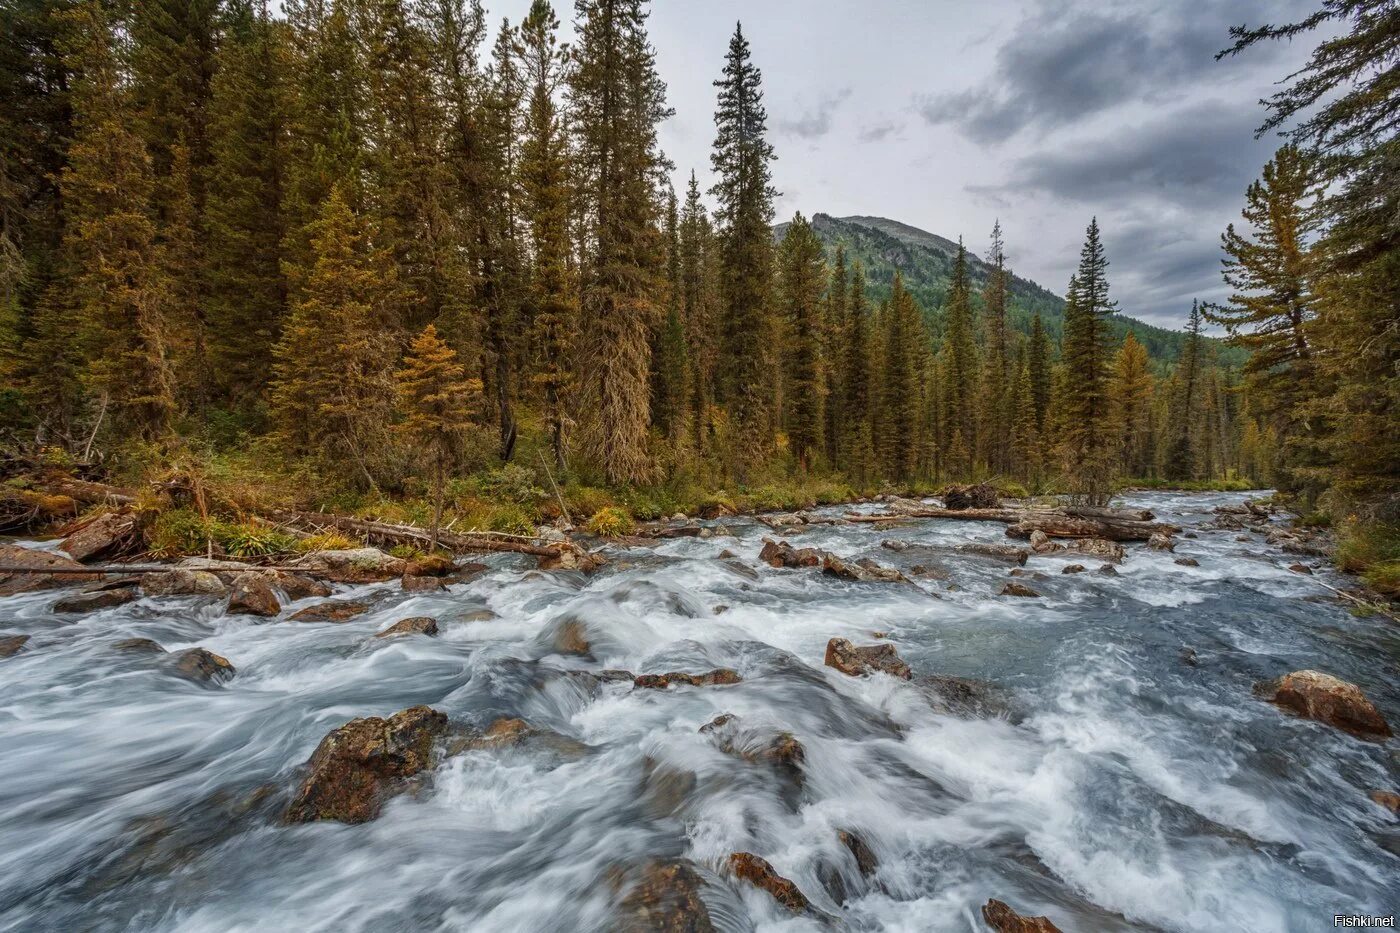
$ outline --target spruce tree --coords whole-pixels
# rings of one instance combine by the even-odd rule
[[[958,478],[970,478],[975,464],[975,453],[978,448],[979,400],[980,369],[973,330],[971,290],[966,250],[960,242],[955,259],[944,311],[945,327],[943,347],[944,373],[950,422],[945,427],[945,442],[966,467],[957,474]]]
[[[1014,368],[1015,376],[1010,389],[1008,406],[1014,414],[1012,422],[1008,469],[1018,478],[1028,483],[1033,490],[1040,484],[1042,467],[1042,447],[1040,429],[1035,413],[1033,384],[1026,347],[1022,344]]]
[[[1052,383],[1052,364],[1050,342],[1044,328],[1041,316],[1038,311],[1033,317],[1027,357],[1028,376],[1031,386],[1031,403],[1036,423],[1037,431],[1043,435],[1047,424],[1047,414],[1050,406]]]
[[[665,215],[666,249],[666,295],[664,315],[660,318],[652,339],[652,420],[662,434],[677,441],[683,429],[686,399],[690,396],[686,386],[687,368],[685,354],[686,350],[682,308],[681,257],[678,206],[674,191],[668,191]]]
[[[896,271],[887,313],[882,407],[885,423],[881,432],[884,466],[888,478],[899,481],[910,481],[916,476],[920,453],[918,439],[920,416],[923,349],[927,339],[918,305],[904,286],[901,273]]]
[[[776,333],[772,315],[771,276],[773,201],[776,195],[768,163],[776,157],[766,137],[766,117],[759,69],[751,63],[749,45],[737,24],[727,52],[723,75],[714,85],[719,88],[712,165],[718,180],[710,192],[718,199],[716,215],[721,243],[724,314],[721,364],[717,389],[740,436],[742,468],[766,452],[777,369],[772,351]]]
[[[428,460],[432,474],[432,488],[434,508],[431,530],[430,550],[436,550],[442,515],[444,492],[448,470],[458,462],[462,439],[470,428],[473,396],[481,390],[479,380],[469,380],[455,353],[438,335],[435,326],[430,323],[412,343],[400,369],[395,375],[400,420],[396,427]]]
[[[1200,331],[1202,318],[1198,302],[1193,302],[1187,330],[1188,337],[1175,373],[1175,382],[1171,409],[1169,415],[1167,448],[1163,470],[1168,479],[1179,480],[1192,478],[1197,474],[1198,452],[1196,442],[1199,430],[1198,418],[1201,408],[1202,347]]]
[[[640,482],[653,474],[647,446],[649,386],[649,336],[663,287],[660,272],[663,258],[658,228],[658,178],[667,165],[657,146],[657,125],[671,113],[665,102],[665,86],[655,71],[655,55],[646,34],[647,9],[643,0],[578,0],[576,7],[578,41],[569,82],[588,231],[579,368],[584,445],[609,483]]]
[[[709,432],[709,411],[713,398],[717,288],[714,272],[716,259],[710,222],[701,200],[697,179],[692,170],[679,228],[681,316],[685,327],[689,419],[691,423],[693,449],[697,457],[704,458]]]
[[[990,268],[983,291],[983,303],[986,327],[985,391],[982,406],[984,414],[984,449],[989,469],[995,474],[1008,470],[1012,422],[1015,412],[1010,402],[1011,383],[1018,375],[1012,368],[1009,352],[1008,303],[1008,272],[1006,268],[1005,249],[1000,222],[994,223],[988,260]]]
[[[821,297],[825,286],[826,272],[821,243],[805,218],[799,212],[789,225],[781,247],[780,267],[786,328],[789,337],[786,348],[789,393],[787,424],[790,447],[802,472],[810,470],[824,447],[826,387],[823,351],[824,322]]]
[[[1063,428],[1060,439],[1063,464],[1073,491],[1092,505],[1105,505],[1111,493],[1112,458],[1109,440],[1110,419],[1108,322],[1106,318],[1116,310],[1116,304],[1108,298],[1107,263],[1095,217],[1088,227],[1077,273],[1072,279],[1067,295],[1063,349],[1065,374],[1064,393],[1057,396]]]
[[[1153,381],[1149,368],[1148,354],[1144,347],[1130,331],[1125,338],[1115,360],[1112,393],[1114,408],[1114,425],[1117,438],[1117,458],[1122,475],[1143,479],[1151,474],[1151,452],[1153,397]]]
[[[834,467],[840,466],[842,456],[840,447],[843,432],[844,398],[842,382],[843,367],[840,362],[849,325],[848,316],[849,284],[844,244],[838,244],[832,262],[824,304],[822,348],[824,361],[825,409],[824,431],[827,463]]]
[[[852,266],[847,306],[848,310],[841,363],[842,367],[841,387],[843,392],[842,449],[845,469],[861,484],[874,477],[875,469],[871,409],[876,396],[872,370],[872,354],[873,326],[867,298],[864,269],[858,260]]]

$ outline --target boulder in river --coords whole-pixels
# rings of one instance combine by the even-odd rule
[[[99,580],[100,575],[68,572],[62,573],[49,573],[45,571],[81,571],[84,565],[61,554],[13,545],[0,544],[0,566],[16,569],[0,571],[0,597],[71,584]]]
[[[869,559],[862,559],[855,561],[848,561],[829,553],[822,552],[822,559],[821,563],[824,573],[843,579],[859,582],[908,582],[907,578],[897,570],[884,567]]]
[[[176,675],[195,682],[222,683],[233,678],[237,670],[226,658],[202,648],[192,648],[170,655],[170,668]]]
[[[1085,566],[1081,564],[1069,564],[1062,568],[1061,574],[1076,574],[1085,572],[1086,570]]]
[[[20,652],[29,640],[31,636],[24,634],[0,632],[0,658],[8,658]]]
[[[889,644],[858,647],[845,638],[832,638],[827,645],[824,664],[850,676],[859,676],[870,673],[881,672],[905,680],[911,679],[912,673],[909,667],[898,654],[894,646]]]
[[[388,628],[376,634],[375,638],[387,638],[417,634],[432,636],[436,636],[439,630],[436,619],[429,617],[411,617],[400,620]]]
[[[873,876],[878,868],[878,859],[861,836],[852,831],[837,830],[837,840],[849,855],[851,861],[844,865],[825,860],[817,869],[818,876],[827,892],[836,903],[844,905],[852,893],[859,893],[866,888],[865,882]],[[853,892],[848,881],[857,882]],[[849,864],[854,864],[855,872],[850,872]]]
[[[765,537],[759,559],[775,568],[817,567],[822,564],[824,553],[815,549],[807,548],[795,548],[786,541],[774,541]]]
[[[794,913],[808,913],[811,909],[811,903],[794,882],[778,874],[771,864],[759,856],[746,852],[737,852],[730,855],[728,865],[735,876],[767,892],[782,905]]]
[[[1167,551],[1173,551],[1175,547],[1175,543],[1171,537],[1161,533],[1154,533],[1148,538],[1147,547],[1152,550]]]
[[[1294,573],[1305,575],[1313,575],[1312,569],[1306,565],[1301,563],[1296,563],[1289,566],[1288,570]]]
[[[1199,567],[1200,565],[1198,559],[1191,557],[1178,557],[1173,561],[1177,565],[1188,567]]]
[[[1379,806],[1387,810],[1393,815],[1400,816],[1400,793],[1379,790],[1371,791],[1369,796],[1371,800]]]
[[[251,571],[245,571],[234,577],[230,589],[227,610],[227,614],[241,614],[265,617],[276,616],[280,611],[280,605],[266,575],[262,573]]]
[[[332,600],[306,607],[294,613],[289,617],[290,621],[308,622],[345,623],[367,612],[370,608],[367,603],[347,600]]]
[[[961,545],[957,549],[962,552],[983,556],[1010,563],[1024,565],[1029,557],[1030,551],[1024,548],[1008,545],[974,542]]]
[[[1031,598],[1037,598],[1042,595],[1033,589],[1023,584],[1013,581],[1009,581],[1004,583],[998,595]]]
[[[719,668],[698,675],[681,672],[671,672],[660,674],[643,674],[635,677],[634,686],[638,688],[665,689],[673,685],[708,686],[737,684],[743,679],[736,671],[728,668]]]
[[[331,820],[359,824],[376,818],[385,799],[402,789],[404,781],[431,766],[435,743],[447,729],[448,716],[427,706],[415,706],[396,713],[387,719],[372,717],[354,719],[325,736],[308,762],[309,771],[284,814],[283,822],[294,823]]]
[[[401,577],[407,568],[407,561],[392,556],[376,548],[364,547],[351,549],[314,551],[305,555],[297,564],[317,576],[338,583],[361,583],[382,581]]]
[[[620,903],[614,928],[621,933],[714,933],[714,927],[700,893],[705,882],[692,863],[686,860],[652,860],[642,867],[635,882]]]
[[[445,584],[442,578],[437,576],[405,574],[400,580],[401,587],[405,592],[414,593],[423,593],[439,591],[445,589]]]
[[[183,568],[174,568],[166,571],[153,572],[142,575],[140,585],[146,595],[159,597],[193,595],[222,596],[227,594],[227,588],[215,573],[208,571]]]
[[[1303,670],[1287,674],[1275,680],[1256,685],[1255,694],[1302,717],[1320,721],[1360,738],[1377,741],[1390,737],[1392,733],[1390,726],[1374,705],[1356,685],[1316,670]]]
[[[303,574],[281,571],[275,571],[270,574],[271,584],[291,602],[311,597],[322,598],[329,597],[333,591],[330,586]]]
[[[982,914],[988,925],[998,933],[1061,933],[1060,929],[1045,916],[1027,917],[1018,913],[1002,901],[991,899],[982,908]]]
[[[1006,716],[1012,712],[1010,699],[999,687],[984,681],[947,675],[921,675],[913,679],[916,685],[937,711],[958,716],[979,717]]]
[[[165,649],[156,641],[146,638],[130,638],[117,641],[112,646],[115,650],[137,654],[162,654],[166,653]]]
[[[140,517],[134,512],[107,512],[85,522],[76,528],[59,546],[74,559],[83,562],[119,553],[135,543],[140,529]]]
[[[999,507],[1000,501],[995,487],[985,482],[973,485],[951,485],[945,488],[942,494],[946,508],[950,510],[991,509]]]
[[[70,614],[82,614],[122,605],[137,599],[138,595],[134,587],[123,587],[80,594],[59,600],[51,607],[55,613]]]

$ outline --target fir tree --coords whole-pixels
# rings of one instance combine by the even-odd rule
[[[1040,427],[1035,414],[1033,385],[1026,347],[1022,345],[1014,371],[1016,375],[1011,385],[1008,406],[1013,413],[1009,459],[1011,473],[1031,484],[1033,489],[1040,483],[1042,466]]]
[[[1030,404],[1033,410],[1036,423],[1037,431],[1043,435],[1047,422],[1047,414],[1050,405],[1052,384],[1051,380],[1052,368],[1050,344],[1038,311],[1033,318],[1028,350],[1027,366],[1031,389]]]
[[[686,359],[688,365],[689,407],[693,447],[697,457],[703,457],[706,451],[710,408],[713,400],[714,338],[716,315],[715,251],[709,220],[702,204],[696,176],[692,170],[679,228],[681,315],[685,325]]]
[[[1108,326],[1106,318],[1116,310],[1116,304],[1108,298],[1107,265],[1095,217],[1088,228],[1077,272],[1067,293],[1063,352],[1066,377],[1063,394],[1057,396],[1062,421],[1061,446],[1065,469],[1075,491],[1093,505],[1105,505],[1109,497],[1112,463],[1109,436],[1110,404],[1108,370]]]
[[[1000,473],[1008,468],[1012,423],[1015,411],[1010,402],[1011,383],[1018,375],[1011,367],[1008,345],[1010,336],[1007,318],[1008,284],[1009,274],[1006,268],[1004,243],[1000,224],[998,220],[994,225],[988,259],[991,267],[982,293],[986,325],[985,394],[982,407],[985,419],[984,443],[988,465],[992,473]]]
[[[720,230],[723,274],[724,318],[719,391],[740,434],[744,461],[756,458],[765,452],[775,390],[773,348],[775,332],[770,295],[774,190],[769,163],[776,157],[767,138],[760,70],[750,62],[749,45],[738,25],[729,46],[722,78],[714,83],[719,88],[712,165],[718,180],[711,190],[718,200],[716,217]]]
[[[822,341],[824,365],[825,409],[824,431],[827,462],[833,466],[840,464],[842,455],[840,447],[845,414],[843,387],[841,381],[843,369],[839,362],[849,325],[848,317],[849,285],[844,245],[838,244],[832,263],[824,304],[823,337]]]
[[[956,474],[959,478],[970,478],[978,445],[978,387],[981,380],[973,331],[971,292],[966,251],[960,241],[953,269],[944,311],[945,325],[943,350],[947,397],[946,401],[951,421],[944,429],[949,433],[944,439],[961,458],[966,451],[966,469]]]
[[[790,391],[787,419],[790,446],[801,470],[808,471],[824,447],[826,384],[822,345],[823,327],[821,296],[825,286],[826,272],[821,243],[805,218],[799,213],[792,219],[782,244],[780,264],[788,336],[788,376]]]
[[[921,400],[922,348],[927,339],[918,306],[904,286],[901,274],[897,271],[893,282],[887,317],[882,409],[887,422],[881,432],[884,465],[888,479],[907,481],[914,478],[919,460],[918,438]]]
[[[863,266],[857,261],[852,267],[849,292],[847,322],[845,332],[841,383],[845,416],[842,422],[844,439],[841,446],[845,468],[861,483],[873,477],[875,469],[871,415],[871,406],[876,397],[872,373],[872,325],[866,294]]]
[[[1197,420],[1201,406],[1200,387],[1202,374],[1201,315],[1198,302],[1193,302],[1188,328],[1188,338],[1176,370],[1173,403],[1169,417],[1167,450],[1164,465],[1166,478],[1177,480],[1193,478],[1196,474],[1198,453],[1195,443],[1199,426]]]
[[[458,462],[461,442],[471,423],[471,399],[480,389],[479,381],[468,379],[453,350],[439,338],[435,327],[430,323],[411,344],[401,369],[395,375],[400,417],[397,429],[428,458],[432,472],[433,514],[431,529],[430,550],[436,550],[442,515],[444,491],[448,470]]]
[[[666,246],[666,296],[665,311],[653,338],[652,361],[652,420],[664,435],[676,439],[680,435],[685,411],[685,402],[689,395],[686,385],[687,368],[685,356],[686,349],[682,311],[681,257],[678,207],[674,192],[669,190],[665,216]]]
[[[1150,475],[1152,458],[1151,441],[1152,437],[1153,383],[1146,349],[1130,331],[1125,338],[1115,361],[1112,394],[1114,406],[1114,424],[1117,437],[1117,456],[1121,473],[1129,477],[1146,477]]]

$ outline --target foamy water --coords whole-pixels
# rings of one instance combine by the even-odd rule
[[[756,852],[848,930],[980,930],[979,906],[992,896],[1072,930],[1304,931],[1330,928],[1333,913],[1391,914],[1400,888],[1400,830],[1367,794],[1400,787],[1400,763],[1392,750],[1284,714],[1249,695],[1253,682],[1300,668],[1317,668],[1358,683],[1397,725],[1400,630],[1383,618],[1357,619],[1326,598],[1333,575],[1301,576],[1257,533],[1203,530],[1168,554],[1133,546],[1117,577],[1093,573],[1100,562],[1076,555],[1031,558],[1042,600],[997,597],[1009,565],[969,554],[882,550],[885,537],[938,547],[1005,540],[1001,524],[935,521],[881,529],[866,525],[811,528],[792,542],[897,566],[936,562],[952,579],[912,586],[846,583],[810,570],[772,570],[756,560],[766,528],[735,519],[736,537],[674,540],[653,549],[615,550],[611,567],[593,576],[536,573],[514,558],[492,557],[493,572],[443,593],[408,597],[393,583],[341,588],[336,597],[372,601],[372,611],[346,624],[307,624],[224,616],[221,600],[148,598],[79,618],[52,614],[57,591],[0,599],[0,630],[32,634],[27,650],[0,663],[0,930],[608,930],[615,916],[610,871],[652,857],[688,857],[703,871],[710,916],[720,930],[827,929],[722,872],[730,852]],[[388,714],[425,703],[474,728],[511,715],[574,741],[468,751],[443,760],[425,790],[393,799],[373,823],[282,826],[276,818],[320,738],[353,717]],[[830,637],[871,645],[881,631],[916,672],[985,679],[1007,691],[1011,710],[999,718],[964,718],[936,712],[914,686],[883,676],[853,679],[821,665]],[[807,752],[800,791],[724,750],[698,727],[730,712],[752,738],[790,731]],[[225,686],[197,686],[111,645],[138,636],[175,650],[199,645],[228,658],[239,671]],[[643,690],[571,676],[570,670],[698,671],[735,668],[745,679],[735,686]],[[823,886],[823,865],[844,863],[837,830],[859,833],[880,860],[870,883],[850,876],[844,907]],[[1192,530],[1210,519],[1213,507],[1245,496],[1151,494],[1128,499]],[[372,640],[394,620],[434,615],[441,636]],[[587,631],[592,659],[557,654],[551,636],[568,619]],[[717,558],[727,547],[749,571]],[[497,618],[464,621],[485,607]],[[1090,572],[1060,575],[1073,562]]]

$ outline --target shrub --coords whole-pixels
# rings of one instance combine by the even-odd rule
[[[632,517],[626,510],[612,505],[599,510],[590,518],[587,524],[587,529],[590,533],[605,537],[616,537],[630,534],[634,527]]]
[[[264,525],[246,523],[230,526],[225,526],[219,540],[226,552],[235,557],[243,558],[256,557],[266,557],[294,552],[297,542],[293,537],[277,529]]]
[[[205,520],[196,510],[183,508],[165,511],[158,515],[147,532],[147,546],[152,555],[161,558],[168,558],[205,553],[207,542],[211,539],[222,548],[221,540],[227,532],[227,528],[215,519]]]
[[[514,504],[503,504],[492,509],[487,522],[488,530],[511,534],[530,535],[535,534],[535,524],[531,516],[524,508]]]
[[[408,544],[398,544],[391,548],[388,553],[394,557],[406,560],[416,560],[422,557],[424,553],[419,547]]]
[[[348,550],[360,547],[361,543],[335,531],[322,531],[301,539],[296,543],[295,548],[298,552],[305,553],[323,550]]]
[[[545,497],[545,492],[536,483],[536,478],[533,470],[514,463],[510,463],[497,470],[490,471],[482,478],[481,485],[484,492],[494,498],[502,499],[518,504],[531,504]]]

